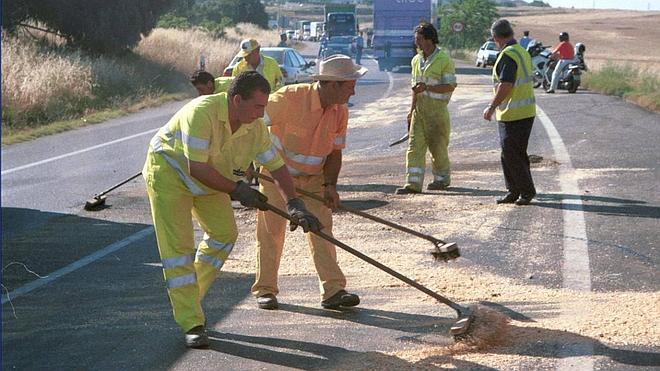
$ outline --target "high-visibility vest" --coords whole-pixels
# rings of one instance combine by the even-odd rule
[[[283,86],[283,76],[279,66],[276,60],[270,57],[261,54],[260,57],[261,62],[256,69],[269,83],[271,88],[271,93]],[[235,67],[232,71],[232,76],[236,76],[242,72],[252,70],[251,66],[248,65],[245,59],[242,59]]]
[[[497,72],[497,67],[503,55],[505,54],[515,61],[517,66],[516,77],[512,90],[509,94],[496,109],[496,119],[499,121],[514,121],[536,116],[536,111],[535,98],[533,88],[533,83],[534,79],[533,72],[533,66],[529,54],[518,44],[508,45],[500,54],[494,66],[492,76],[494,85],[493,89],[495,93],[497,86],[500,82]]]
[[[414,86],[417,82],[422,82],[428,85],[452,85],[456,86],[455,68],[452,59],[440,48],[436,46],[436,49],[427,59],[422,67],[423,55],[421,51],[411,60],[412,75],[411,85]],[[435,93],[428,90],[419,94],[438,100],[447,102],[451,97],[452,93]]]

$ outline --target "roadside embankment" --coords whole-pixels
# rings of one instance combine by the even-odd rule
[[[120,55],[95,55],[68,48],[65,41],[48,35],[30,34],[21,34],[14,36],[2,35],[2,145],[10,144],[106,120],[150,106],[156,106],[166,101],[191,97],[194,92],[188,81],[188,77],[199,65],[200,55],[205,56],[207,70],[216,75],[220,74],[236,52],[241,39],[251,37],[259,39],[263,46],[274,45],[280,40],[277,31],[262,30],[251,24],[239,24],[234,28],[226,29],[222,38],[214,38],[211,34],[198,30],[156,29],[132,50]]]

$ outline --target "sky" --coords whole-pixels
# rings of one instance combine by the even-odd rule
[[[593,9],[594,7],[598,9],[620,9],[643,10],[654,10],[656,11],[660,10],[660,0],[543,0],[544,2],[548,3],[553,7],[564,7],[568,8],[572,7]],[[530,0],[525,1],[531,2]]]

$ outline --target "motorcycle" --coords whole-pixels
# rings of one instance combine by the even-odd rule
[[[586,71],[587,67],[584,61],[584,54],[585,48],[583,44],[579,43],[576,46],[575,61],[568,64],[560,71],[558,88],[568,90],[569,93],[575,93],[580,85],[581,83],[581,77],[582,71]],[[558,62],[557,59],[547,63],[543,73],[543,79],[542,84],[544,89],[546,90],[550,88],[552,79],[552,75]]]
[[[544,78],[544,74],[545,68],[550,60],[551,52],[547,47],[543,46],[541,42],[535,40],[531,40],[528,44],[526,49],[530,56],[532,60],[532,64],[534,68],[534,88],[537,88],[542,85]]]

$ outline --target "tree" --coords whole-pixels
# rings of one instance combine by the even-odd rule
[[[174,18],[180,21],[174,24],[181,24],[180,18],[185,18],[190,25],[202,27],[215,32],[227,26],[243,22],[247,22],[255,24],[263,28],[268,28],[268,15],[263,4],[258,0],[176,0],[172,9],[164,18],[166,20],[160,23],[164,26],[171,23]]]
[[[440,7],[439,12],[442,21],[439,31],[439,35],[440,43],[446,46],[461,47],[477,47],[483,43],[490,35],[490,27],[495,20],[499,17],[494,2],[490,0],[462,0],[458,1],[453,1]],[[456,22],[463,22],[464,28],[461,32],[455,33],[452,29],[452,25]]]
[[[3,22],[8,32],[37,23],[42,24],[52,32],[64,36],[74,46],[100,53],[114,53],[124,51],[134,46],[140,41],[141,35],[146,34],[154,27],[161,14],[169,9],[172,0],[115,0],[111,1],[99,0],[5,0],[3,4]]]

